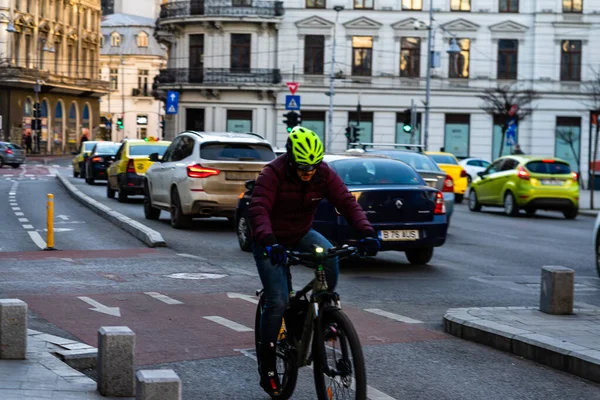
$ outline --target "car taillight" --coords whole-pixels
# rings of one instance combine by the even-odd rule
[[[443,186],[442,192],[448,192],[452,193],[454,190],[454,186],[452,177],[448,175],[446,175]]]
[[[463,169],[462,168],[460,175],[460,177],[464,177],[463,178],[467,177],[467,172]]]
[[[571,174],[573,181],[578,182],[578,178],[579,176],[577,172],[571,172]]]
[[[127,168],[126,172],[129,173],[136,173],[134,163],[132,159],[131,158],[128,162]]]
[[[434,211],[434,214],[439,215],[445,214],[446,210],[444,200],[442,193],[438,191],[437,193],[436,191],[436,199]]]
[[[530,179],[530,175],[528,171],[522,166],[518,169],[518,173],[517,174],[520,179],[528,180]]]
[[[10,149],[6,149],[5,153],[8,154],[13,154],[13,151]]]
[[[195,178],[206,178],[212,176],[218,175],[220,172],[220,170],[212,168],[204,167],[199,164],[195,164],[187,167],[187,173],[188,177]]]
[[[90,160],[93,162],[101,162],[102,160],[102,158],[100,157],[94,157]]]

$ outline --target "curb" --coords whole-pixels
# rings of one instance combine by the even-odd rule
[[[469,308],[449,309],[443,318],[444,332],[466,340],[472,341],[504,351],[595,382],[600,384],[600,351],[588,348],[568,342],[556,339],[527,330],[515,328],[491,321],[485,320],[469,314]],[[510,309],[514,310],[533,309],[538,309],[538,307],[482,307],[478,310],[489,310]]]
[[[29,329],[28,330],[27,337],[35,337],[53,345],[53,349],[49,349],[48,352],[72,368],[77,370],[84,369],[95,368],[97,363],[97,349],[84,343],[74,341],[64,338]]]
[[[596,217],[599,214],[600,210],[583,209],[579,209],[579,214],[583,215]]]
[[[160,233],[120,213],[113,210],[107,206],[91,198],[80,191],[63,176],[57,174],[56,177],[63,187],[68,191],[71,196],[96,213],[140,240],[150,247],[167,247],[167,244]]]

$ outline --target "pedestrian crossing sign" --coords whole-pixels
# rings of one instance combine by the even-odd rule
[[[286,95],[285,106],[285,110],[290,110],[299,111],[301,106],[301,97],[298,95]]]

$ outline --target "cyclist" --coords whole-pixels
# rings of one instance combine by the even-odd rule
[[[264,290],[265,304],[260,324],[259,364],[260,384],[268,394],[277,395],[281,389],[276,367],[276,341],[289,297],[286,266],[287,249],[309,252],[314,244],[326,249],[333,246],[326,238],[312,228],[314,215],[321,200],[325,198],[343,215],[361,236],[358,246],[360,254],[372,256],[376,255],[380,245],[375,233],[364,212],[342,180],[323,160],[323,144],[315,132],[300,126],[293,128],[287,140],[285,153],[264,167],[255,183],[249,208],[253,239],[253,253]],[[328,288],[333,291],[338,279],[338,260],[333,258],[324,263]]]

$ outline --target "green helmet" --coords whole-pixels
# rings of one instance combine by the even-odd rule
[[[295,126],[292,130],[288,138],[286,146],[288,157],[297,164],[304,165],[317,165],[323,160],[324,150],[322,142],[316,133],[308,129],[301,126]]]

